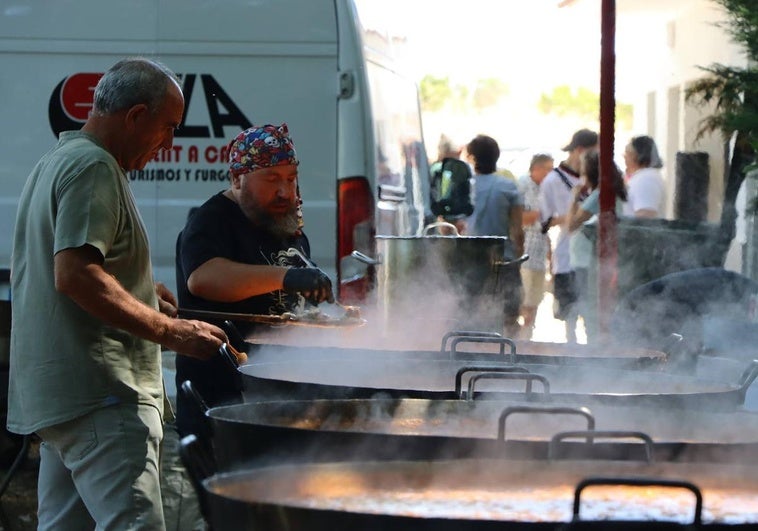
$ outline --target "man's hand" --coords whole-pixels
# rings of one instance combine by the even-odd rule
[[[331,281],[325,273],[317,268],[291,268],[287,270],[283,279],[283,290],[290,293],[300,293],[310,302],[317,304],[326,301],[332,303],[334,302],[334,298]]]
[[[160,312],[171,317],[176,317],[178,304],[172,292],[163,284],[159,282],[155,282],[155,288],[158,299],[159,309]]]
[[[181,354],[203,360],[207,360],[219,354],[219,349],[223,343],[228,343],[228,339],[224,331],[218,327],[207,322],[195,320],[173,319],[165,340],[161,343],[171,350]]]

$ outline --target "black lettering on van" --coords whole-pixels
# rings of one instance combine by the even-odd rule
[[[206,138],[210,137],[210,132],[208,126],[194,125],[187,125],[186,122],[188,112],[192,99],[195,82],[196,78],[196,74],[185,74],[181,76],[183,81],[182,90],[185,100],[185,109],[181,124],[175,133],[175,137],[195,137]]]
[[[220,138],[224,138],[224,126],[235,126],[241,130],[251,127],[251,123],[247,118],[211,75],[207,74],[201,74],[202,82],[209,114],[215,137]],[[219,103],[226,109],[227,113],[222,114],[219,109]]]
[[[217,170],[211,169],[199,169],[195,171],[195,181],[212,182],[224,182],[228,180],[228,170],[224,169]]]
[[[200,74],[206,104],[213,131],[213,137],[224,138],[224,126],[233,126],[239,130],[247,129],[252,124],[218,83],[211,74]],[[190,125],[186,123],[189,108],[192,100],[197,74],[183,74],[182,79],[182,88],[185,99],[185,113],[181,124],[176,133],[176,137],[210,138],[211,134],[207,126],[199,125]],[[226,112],[222,112],[221,105]]]

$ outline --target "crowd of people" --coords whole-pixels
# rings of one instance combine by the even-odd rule
[[[229,186],[191,213],[175,244],[178,301],[166,287],[153,281],[148,240],[126,177],[128,171],[142,169],[161,149],[170,149],[184,111],[184,98],[177,76],[160,63],[138,57],[119,61],[104,74],[95,88],[92,113],[80,131],[62,132],[58,144],[45,154],[29,175],[18,208],[12,267],[13,315],[7,428],[19,434],[35,434],[40,438],[39,529],[165,529],[159,461],[165,425],[174,429],[172,408],[166,404],[161,367],[161,346],[176,352],[177,384],[189,378],[210,407],[241,400],[239,384],[218,355],[220,346],[230,341],[220,323],[179,318],[177,308],[248,313],[279,314],[334,300],[330,278],[311,262],[298,183],[298,157],[287,124],[259,124],[238,133],[229,144]],[[508,337],[530,337],[549,277],[556,302],[555,317],[565,321],[568,341],[574,341],[577,316],[593,321],[583,299],[586,294],[589,244],[581,229],[598,214],[599,179],[597,133],[584,129],[576,132],[564,150],[568,156],[556,166],[551,155],[534,154],[528,174],[517,180],[497,166],[500,150],[495,138],[480,134],[463,146],[441,145],[439,164],[432,167],[435,213],[462,234],[508,236],[504,259],[513,262],[526,253],[530,257],[521,267],[503,268],[506,284],[503,328]],[[652,137],[634,137],[625,150],[626,176],[618,170],[612,175],[619,213],[648,217],[660,216],[663,200],[662,164]],[[179,395],[175,428],[182,435],[199,432],[198,419]],[[39,348],[40,336],[56,348]]]
[[[564,322],[567,342],[576,342],[578,321],[581,316],[587,341],[597,338],[596,316],[589,283],[593,250],[592,235],[599,212],[600,169],[597,132],[582,128],[573,134],[570,142],[563,149],[567,156],[556,165],[552,154],[534,153],[527,173],[517,179],[506,169],[497,167],[499,148],[494,138],[480,134],[464,146],[455,146],[444,136],[445,160],[458,156],[474,168],[470,177],[473,212],[469,215],[457,214],[454,222],[460,234],[507,236],[511,242],[506,253],[507,260],[523,251],[529,258],[520,267],[520,276],[509,279],[504,330],[509,337],[531,339],[535,327],[538,309],[547,291],[552,290],[554,318]],[[625,171],[614,164],[611,180],[616,201],[615,215],[619,217],[657,218],[663,216],[664,182],[660,169],[663,165],[654,140],[649,135],[631,137],[624,151]],[[469,186],[456,192],[460,195],[469,194]]]

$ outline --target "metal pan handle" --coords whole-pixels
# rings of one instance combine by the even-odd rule
[[[440,352],[443,353],[447,352],[448,348],[448,342],[451,338],[462,337],[502,337],[502,334],[495,332],[479,331],[457,330],[453,330],[444,335],[441,342]]]
[[[210,408],[193,385],[190,380],[185,380],[180,386],[180,392],[187,400],[190,405],[189,407],[194,407],[196,411],[192,411],[192,416],[197,416],[199,424],[195,427],[198,431],[195,435],[208,453],[212,454],[212,442],[213,427],[207,414]]]
[[[353,258],[365,264],[370,266],[374,266],[381,265],[382,262],[381,257],[377,256],[375,259],[357,250],[353,250],[350,255]]]
[[[526,373],[530,372],[526,368],[517,366],[509,367],[504,367],[500,366],[490,367],[482,365],[474,365],[470,366],[464,366],[457,370],[455,377],[455,395],[461,399],[466,398],[462,390],[462,383],[463,375],[469,372],[494,372],[517,373]]]
[[[739,386],[739,390],[742,401],[744,401],[747,391],[750,386],[753,382],[758,376],[758,360],[752,360],[748,366],[743,372],[741,376],[738,384]]]
[[[619,430],[595,430],[591,428],[585,431],[569,431],[557,433],[552,437],[548,447],[548,459],[552,460],[555,458],[557,446],[562,440],[570,438],[585,438],[588,445],[594,444],[597,438],[612,439],[624,439],[635,438],[643,441],[645,448],[646,462],[651,464],[654,460],[654,444],[652,438],[644,432]]]
[[[632,477],[628,478],[600,477],[589,477],[579,482],[575,488],[573,507],[573,522],[580,521],[579,515],[581,502],[580,501],[581,493],[585,488],[595,486],[625,486],[656,487],[677,488],[689,490],[695,497],[695,507],[693,525],[699,528],[702,523],[702,514],[703,496],[701,490],[694,484],[686,481],[657,478]]]
[[[662,343],[659,349],[662,352],[666,355],[666,359],[670,359],[676,356],[680,351],[683,344],[683,335],[676,333],[671,333]]]
[[[223,343],[219,349],[219,353],[222,357],[234,371],[237,371],[239,367],[239,353],[234,352],[235,349],[229,344]]]
[[[471,377],[468,383],[468,391],[466,397],[467,400],[474,400],[474,392],[476,384],[479,380],[488,379],[513,380],[522,380],[526,382],[526,391],[527,396],[533,395],[532,386],[532,382],[536,380],[542,383],[544,396],[549,399],[550,391],[550,385],[548,379],[543,375],[526,372],[484,372]]]
[[[179,453],[181,460],[188,472],[193,487],[197,494],[201,512],[206,521],[209,521],[210,514],[207,499],[208,495],[203,484],[204,479],[211,477],[216,471],[217,467],[213,457],[198,439],[195,435],[188,435],[180,440],[179,447]]]
[[[509,406],[504,409],[499,418],[498,423],[498,440],[505,441],[505,431],[506,421],[509,416],[517,413],[540,414],[564,414],[577,415],[585,417],[587,421],[587,430],[594,430],[595,426],[595,418],[589,409],[585,407],[562,407],[518,406]]]
[[[221,328],[223,329],[227,336],[230,345],[238,351],[243,352],[247,352],[247,345],[238,329],[231,320],[225,320],[222,324]]]
[[[507,344],[510,348],[509,355],[510,359],[509,363],[516,364],[516,359],[517,349],[516,344],[512,339],[504,337],[457,337],[452,340],[450,348],[451,350],[451,359],[457,352],[457,345],[461,343],[494,343],[500,345],[500,355],[505,356],[505,347]]]
[[[185,380],[180,387],[185,397],[189,399],[198,409],[200,413],[204,416],[207,412],[209,408],[206,403],[197,391],[192,384],[190,380]]]
[[[504,261],[497,260],[492,264],[496,267],[509,267],[516,266],[521,264],[529,259],[529,254],[524,254],[517,258],[512,260]]]
[[[435,222],[425,226],[422,231],[422,236],[428,236],[430,229],[436,229],[442,227],[448,228],[452,231],[452,235],[456,237],[460,235],[457,227],[453,224],[442,221],[438,221],[440,222]]]

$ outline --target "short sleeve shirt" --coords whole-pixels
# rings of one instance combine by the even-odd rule
[[[655,210],[660,218],[662,214],[665,193],[664,188],[664,183],[659,170],[654,168],[642,168],[633,174],[628,181],[628,200],[624,208],[624,215],[633,217],[638,210]]]
[[[81,132],[63,132],[56,146],[41,159],[28,178],[20,199],[15,229],[12,265],[12,324],[8,427],[14,432],[27,433],[78,417],[100,407],[119,402],[152,405],[162,413],[164,399],[159,345],[107,325],[54,288],[54,256],[59,251],[89,245],[97,249],[104,258],[103,266],[127,291],[150,307],[158,308],[152,274],[147,236],[124,173],[115,160],[93,137]]]
[[[475,175],[475,209],[471,220],[472,234],[480,236],[510,236],[510,214],[513,207],[523,206],[523,200],[514,181],[506,177],[496,174]],[[510,244],[506,249],[505,258],[510,259],[516,258]]]
[[[298,294],[287,294],[282,291],[276,291],[235,302],[226,303],[206,300],[190,293],[187,287],[187,281],[192,272],[210,259],[220,257],[235,262],[254,265],[271,265],[289,267],[302,267],[306,265],[294,254],[287,252],[292,247],[306,256],[310,256],[310,247],[306,236],[298,236],[282,241],[253,225],[236,203],[221,192],[213,196],[192,214],[178,239],[177,252],[177,292],[180,306],[193,309],[239,313],[268,314],[280,314],[293,310],[300,301]]]
[[[581,182],[578,176],[569,172],[568,168],[561,166],[560,170],[557,168],[552,170],[543,181],[540,187],[540,214],[544,222],[551,217],[565,216],[569,211],[572,199],[572,188]],[[556,274],[569,273],[571,269],[569,247],[569,231],[561,224],[554,250],[552,264],[552,272]],[[564,182],[564,178],[568,183]]]
[[[254,226],[244,214],[237,204],[221,192],[213,196],[191,214],[177,241],[176,263],[178,300],[180,307],[199,310],[254,314],[281,314],[295,309],[301,302],[299,295],[285,293],[279,290],[239,301],[227,303],[207,300],[193,295],[187,287],[187,281],[192,272],[212,258],[224,258],[234,262],[256,265],[269,265],[301,267],[305,265],[299,257],[287,252],[290,248],[296,249],[309,258],[310,252],[309,242],[304,235],[283,240],[275,239],[266,231]],[[239,379],[219,356],[203,361],[178,354],[176,358],[176,385],[181,385],[183,381],[190,380],[208,405],[212,407],[239,400]],[[188,410],[183,397],[178,396],[176,418],[180,433],[190,433],[197,428],[192,412]],[[253,332],[254,324],[242,321],[234,321],[235,325],[244,337]]]
[[[548,235],[542,233],[541,224],[539,219],[530,225],[524,227],[524,233],[525,239],[524,248],[524,252],[529,255],[529,260],[522,264],[522,268],[544,271],[546,269],[547,259],[550,243]],[[540,206],[539,201],[540,186],[532,180],[528,174],[520,177],[518,183],[518,188],[524,199],[524,210],[539,210]]]

